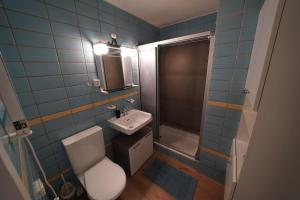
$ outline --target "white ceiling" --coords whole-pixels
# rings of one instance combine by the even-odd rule
[[[159,27],[163,27],[169,25],[203,15],[216,11],[218,7],[219,0],[106,0],[107,2],[140,18],[155,26]]]

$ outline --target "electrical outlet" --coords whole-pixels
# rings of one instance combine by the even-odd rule
[[[27,136],[31,134],[33,132],[30,129],[26,120],[21,120],[17,121],[14,121],[13,124],[15,128],[16,132],[17,135],[19,136],[23,135],[21,136]]]

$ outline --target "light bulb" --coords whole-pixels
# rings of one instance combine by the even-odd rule
[[[97,55],[102,55],[107,54],[109,50],[107,45],[102,43],[98,43],[98,44],[93,45],[94,53]]]

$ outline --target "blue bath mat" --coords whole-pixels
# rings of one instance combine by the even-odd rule
[[[197,180],[191,176],[171,166],[165,162],[158,159],[156,159],[145,169],[144,173],[144,177],[145,176],[153,182],[161,187],[167,192],[171,195],[178,200],[192,200],[194,195],[195,190],[197,185]]]

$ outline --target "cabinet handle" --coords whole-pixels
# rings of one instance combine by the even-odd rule
[[[133,148],[134,149],[136,149],[141,143],[140,142],[136,144]]]

